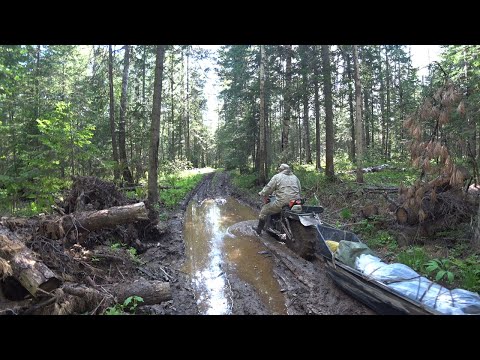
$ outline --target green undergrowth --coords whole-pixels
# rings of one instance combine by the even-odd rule
[[[202,169],[186,170],[171,174],[164,174],[159,178],[159,182],[161,189],[159,192],[160,201],[167,207],[172,208],[178,205],[178,204],[190,191],[194,189],[197,184],[201,181],[206,174],[214,170],[210,168],[206,168]]]
[[[399,246],[396,240],[395,234],[387,229],[378,229],[375,224],[375,220],[363,220],[353,228],[353,231],[373,250],[379,254],[386,261],[392,263],[402,263],[408,266],[423,276],[450,289],[456,288],[460,288],[476,292],[480,292],[480,257],[477,253],[472,253],[469,245],[464,241],[457,242],[452,245],[440,245],[441,241],[440,235],[438,233],[436,241],[427,242],[422,245],[412,245],[404,247]],[[453,233],[459,232],[454,229]]]

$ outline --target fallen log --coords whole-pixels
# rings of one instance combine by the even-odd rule
[[[56,315],[63,315],[83,313],[87,311],[89,312],[94,309],[98,309],[100,303],[103,301],[103,307],[113,306],[115,303],[122,304],[129,296],[137,296],[142,297],[143,301],[140,305],[152,305],[173,299],[170,288],[170,283],[158,281],[150,281],[143,279],[139,279],[130,283],[107,286],[103,286],[102,290],[95,288],[87,287],[84,285],[72,284],[64,285],[60,290],[71,297],[65,298],[61,296],[57,296],[60,300],[53,309],[49,313]]]
[[[148,220],[148,214],[144,203],[140,202],[132,205],[119,206],[97,211],[88,211],[66,215],[56,219],[43,221],[40,225],[39,233],[42,235],[51,239],[58,239],[62,238],[72,231],[77,233],[95,231],[103,228],[114,227],[121,224],[130,223],[141,220]]]
[[[398,193],[398,187],[365,187],[361,190],[363,190],[363,192],[382,193]]]
[[[413,209],[401,206],[396,209],[396,218],[398,223],[403,225],[407,224],[410,225],[414,225],[418,223],[418,212],[415,212]]]
[[[361,172],[364,173],[377,172],[382,171],[391,167],[387,164],[384,164],[380,165],[363,168],[362,167]],[[357,169],[353,170],[350,170],[345,173],[352,174],[353,174],[357,172]]]
[[[74,213],[51,219],[42,218],[36,219],[16,217],[4,217],[0,218],[0,224],[12,230],[22,227],[30,226],[32,227],[39,226],[38,234],[51,239],[59,239],[63,237],[73,230],[77,232],[88,232],[110,227],[114,227],[121,224],[135,222],[141,220],[149,220],[147,210],[144,203],[140,202],[135,204],[113,207],[103,210]]]
[[[144,279],[140,279],[129,283],[123,284],[119,284],[112,289],[119,303],[123,303],[129,296],[139,296],[143,298],[142,305],[151,305],[161,303],[161,302],[171,300],[172,296],[169,282],[162,282],[157,280],[149,281]]]
[[[360,217],[364,219],[372,219],[374,216],[379,215],[379,209],[377,205],[366,205],[368,206],[364,206],[359,212]]]
[[[62,217],[62,221],[64,229],[67,229],[76,225],[79,227],[79,231],[83,230],[93,231],[108,227],[114,227],[121,224],[134,222],[140,220],[148,220],[148,216],[147,211],[143,202],[124,206],[112,207],[107,209],[96,211],[78,213],[73,216],[66,216]]]
[[[12,277],[19,281],[22,285],[31,295],[36,296],[38,292],[44,291],[49,292],[60,286],[61,280],[42,262],[38,260],[36,254],[25,246],[21,241],[7,237],[6,235],[0,234],[0,257],[7,261],[11,268]]]
[[[14,231],[19,228],[27,227],[32,226],[32,227],[37,225],[38,223],[38,219],[34,219],[21,217],[1,217],[0,220],[0,225],[1,225],[7,228],[11,231]]]

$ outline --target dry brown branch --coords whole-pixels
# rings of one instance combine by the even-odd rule
[[[13,274],[12,268],[8,262],[2,258],[0,258],[0,279],[3,279]]]

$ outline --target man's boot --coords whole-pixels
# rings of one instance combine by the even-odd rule
[[[252,229],[259,235],[260,235],[265,225],[265,220],[259,220],[257,227],[252,226]]]

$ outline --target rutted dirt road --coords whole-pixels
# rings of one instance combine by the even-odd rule
[[[200,314],[191,276],[185,272],[184,265],[186,258],[185,244],[183,235],[186,205],[192,199],[200,203],[206,199],[213,199],[233,197],[258,211],[261,200],[251,198],[232,187],[226,173],[213,173],[208,175],[184,202],[179,209],[169,220],[168,232],[156,246],[149,249],[141,257],[146,264],[139,270],[155,278],[161,278],[170,281],[173,300],[159,305],[145,306],[141,307],[141,313],[158,314]],[[322,261],[317,259],[310,262],[299,257],[284,245],[263,232],[261,236],[254,236],[267,249],[264,260],[273,262],[273,275],[285,300],[285,313],[291,315],[302,315],[306,314],[329,315],[341,314],[350,315],[360,315],[373,314],[372,311],[340,290],[325,273]],[[248,314],[253,315],[265,315],[274,314],[254,286],[239,278],[233,269],[224,269],[228,277],[230,303],[229,314],[238,315]],[[238,231],[249,231],[249,222],[243,222]],[[256,223],[252,219],[251,224]]]

